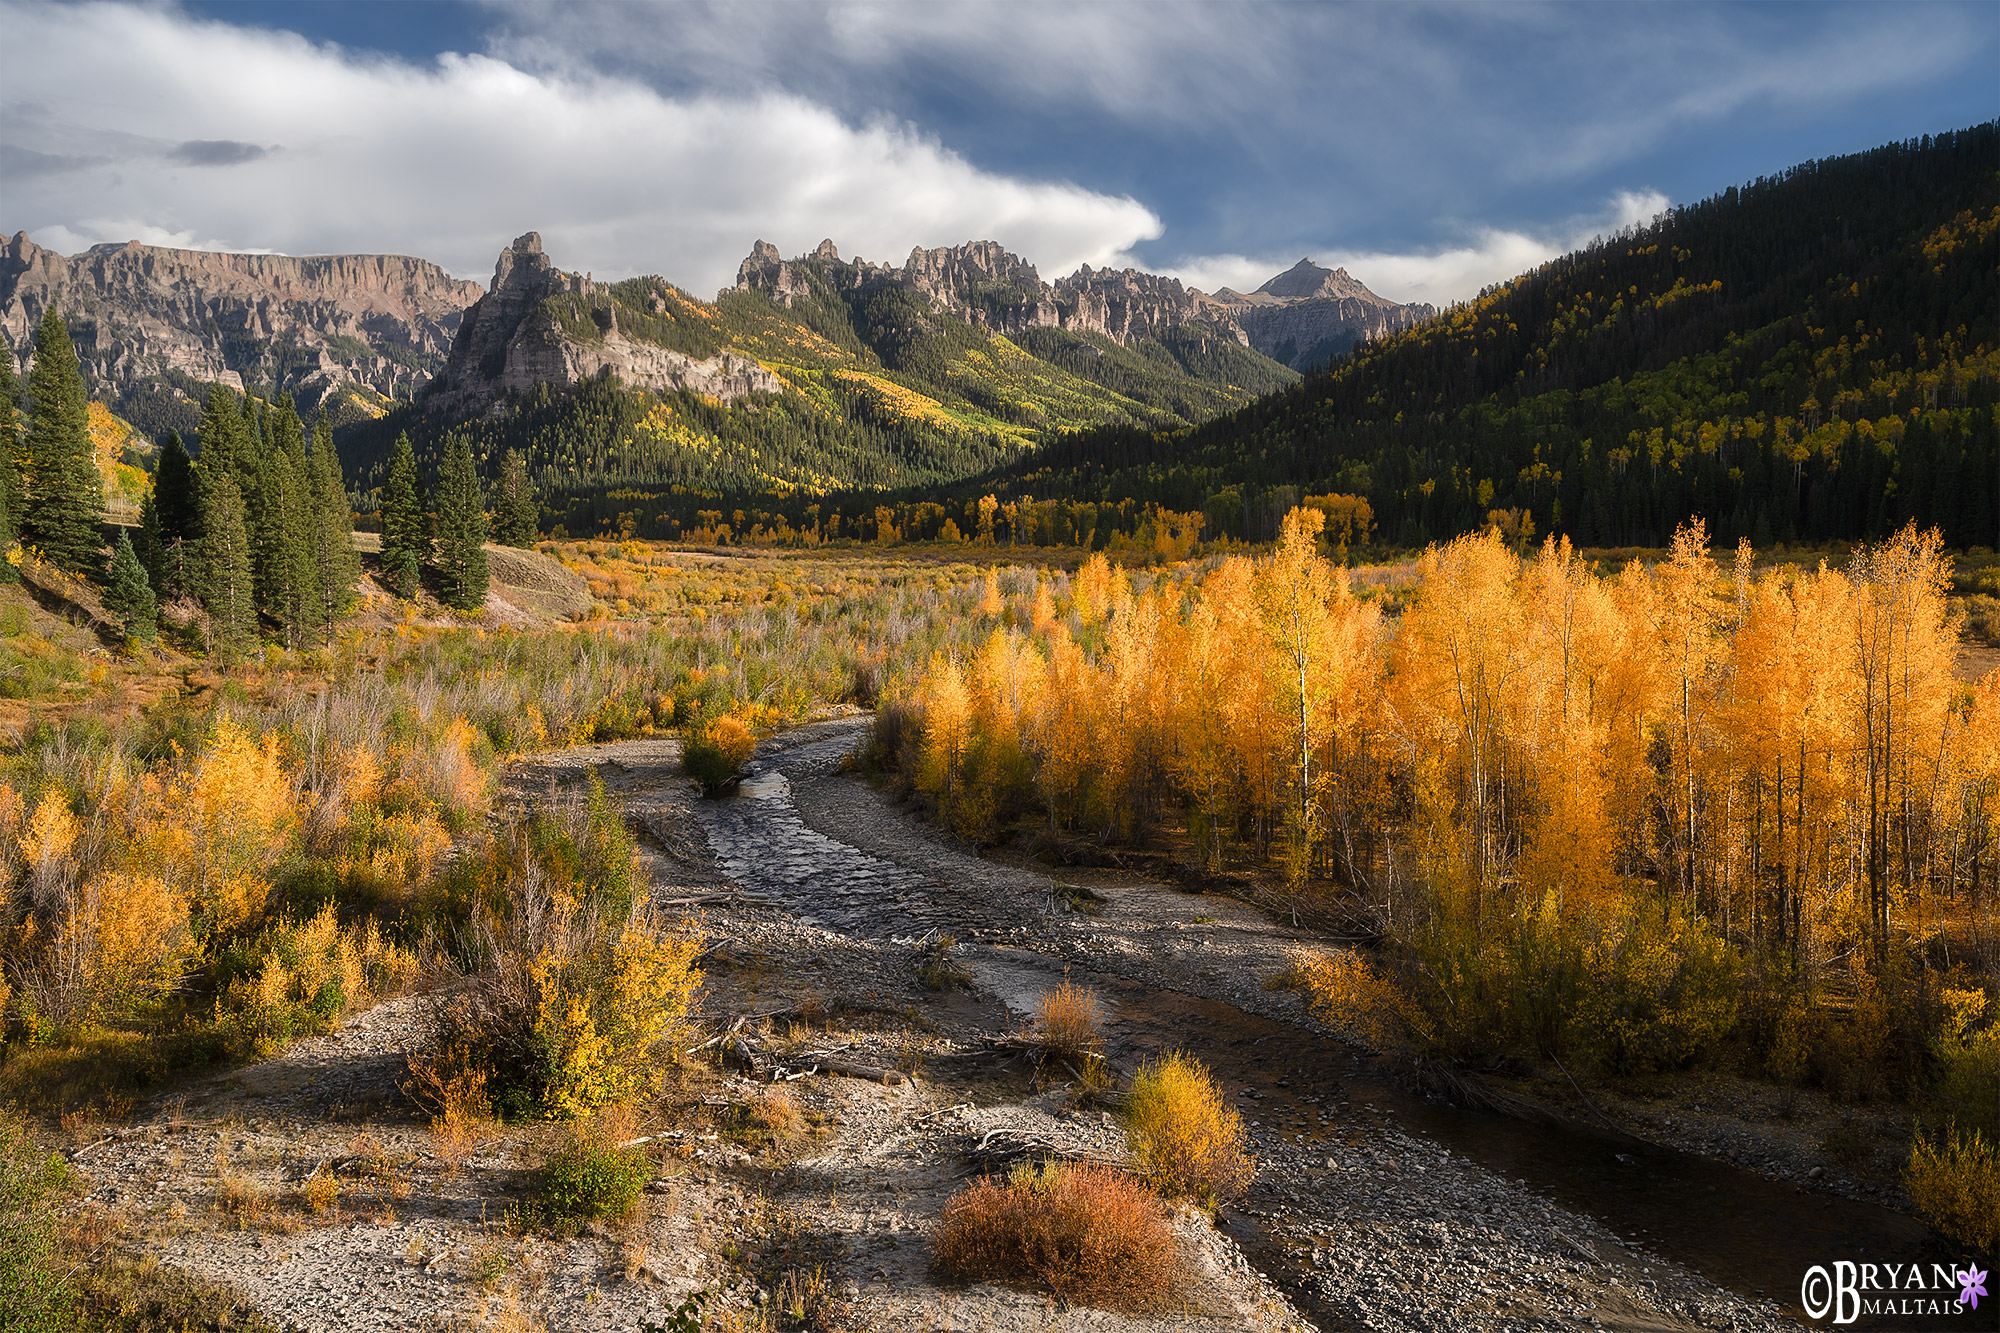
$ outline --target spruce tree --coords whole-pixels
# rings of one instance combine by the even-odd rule
[[[328,640],[332,637],[336,621],[352,606],[360,571],[359,557],[353,542],[353,517],[327,417],[322,414],[317,424],[309,460],[310,500],[313,525],[312,546],[316,578],[316,617],[318,631]]]
[[[269,437],[258,466],[256,491],[247,501],[253,556],[253,570],[259,610],[279,625],[293,648],[320,622],[313,508],[302,427],[288,395],[265,413]]]
[[[105,602],[108,610],[119,619],[127,637],[150,643],[157,638],[158,607],[155,595],[127,532],[121,528],[113,553]]]
[[[154,476],[154,484],[142,507],[139,554],[157,596],[163,601],[195,592],[192,565],[200,533],[199,485],[194,465],[178,432],[170,431],[161,449]]]
[[[463,435],[454,435],[449,443],[437,486],[434,558],[441,601],[462,611],[477,608],[484,603],[488,585],[488,567],[483,549],[488,529],[482,491],[469,445]]]
[[[198,437],[199,460],[207,475],[227,474],[240,492],[247,486],[255,455],[236,397],[225,385],[212,384],[202,411]]]
[[[31,414],[21,451],[24,501],[20,538],[55,566],[73,574],[95,574],[101,571],[103,490],[89,433],[86,399],[77,358],[64,322],[51,306],[45,314],[38,332],[35,361],[29,376]]]
[[[4,558],[17,545],[21,503],[21,491],[17,454],[20,444],[16,413],[18,389],[11,349],[0,356],[0,583],[18,582],[18,570],[12,561]]]
[[[233,663],[255,643],[257,627],[250,546],[241,494],[228,470],[204,471],[202,478],[202,532],[196,564],[201,574],[200,597],[209,617],[210,653],[225,665]]]
[[[519,449],[508,451],[494,494],[494,537],[500,544],[524,548],[532,546],[538,534],[539,508],[524,453]]]
[[[400,585],[403,572],[426,564],[430,554],[429,527],[416,459],[407,434],[399,434],[393,447],[387,478],[382,491],[382,562],[400,596],[414,596],[414,584],[406,588]]]

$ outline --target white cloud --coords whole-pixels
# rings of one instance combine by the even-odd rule
[[[1161,232],[1159,219],[1140,203],[1064,183],[1031,181],[981,170],[900,122],[847,123],[823,107],[780,93],[667,97],[635,83],[585,75],[528,72],[491,57],[446,55],[429,69],[315,45],[295,36],[197,21],[175,11],[109,3],[65,7],[0,3],[0,30],[7,32],[0,134],[17,147],[64,157],[5,184],[8,223],[58,247],[138,238],[240,250],[263,248],[289,253],[392,251],[426,256],[463,275],[485,277],[498,250],[519,231],[538,229],[557,264],[610,277],[658,271],[704,296],[733,281],[737,262],[759,236],[794,254],[831,234],[848,252],[898,260],[911,247],[990,237],[1059,271],[1099,262]],[[261,152],[215,153],[216,143],[255,145]]]
[[[1398,302],[1426,302],[1440,307],[1475,296],[1481,288],[1508,279],[1626,226],[1646,223],[1670,206],[1666,196],[1656,191],[1623,191],[1614,196],[1600,214],[1569,220],[1559,229],[1543,235],[1487,227],[1473,230],[1462,244],[1434,250],[1403,253],[1353,250],[1337,246],[1322,247],[1308,256],[1323,268],[1342,267],[1377,294]],[[1293,265],[1299,256],[1251,256],[1224,254],[1187,258],[1162,270],[1186,284],[1212,293],[1224,285],[1246,293]]]

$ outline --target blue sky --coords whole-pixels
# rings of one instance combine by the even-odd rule
[[[727,282],[755,238],[800,253],[828,235],[847,253],[898,260],[911,248],[992,236],[1054,277],[1086,261],[1172,272],[1201,287],[1252,286],[1306,254],[1399,299],[1454,300],[1619,225],[1802,160],[1987,120],[1999,114],[2000,4],[1359,5],[1175,3],[844,4],[201,3],[59,5],[0,1],[0,225],[66,251],[109,239],[292,252],[400,250],[483,279],[498,248],[519,231],[540,229],[558,264],[607,276],[658,271],[705,297]]]

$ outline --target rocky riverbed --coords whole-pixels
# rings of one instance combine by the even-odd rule
[[[259,1065],[195,1082],[74,1155],[100,1203],[165,1260],[230,1282],[281,1323],[304,1330],[492,1327],[635,1330],[698,1290],[712,1294],[724,1328],[762,1327],[774,1264],[819,1270],[849,1329],[1774,1329],[1795,1326],[1776,1300],[1794,1255],[1782,1236],[1727,1262],[1731,1234],[1788,1233],[1798,1254],[1825,1235],[1922,1236],[1916,1224],[1884,1209],[1816,1218],[1815,1196],[1632,1136],[1433,1107],[1263,984],[1307,935],[1236,899],[1190,894],[1110,871],[1065,877],[983,858],[924,827],[841,767],[865,721],[842,718],[771,738],[735,798],[694,800],[671,740],[615,743],[548,755],[509,774],[510,799],[528,804],[594,770],[640,831],[659,902],[698,921],[710,944],[704,1010],[717,1026],[744,1016],[742,1056],[719,1068],[692,1056],[647,1133],[659,1167],[641,1216],[629,1225],[553,1241],[508,1225],[553,1128],[512,1128],[451,1164],[396,1090],[422,1032],[422,999],[393,1001]],[[1114,1069],[1175,1046],[1208,1060],[1253,1127],[1261,1171],[1248,1197],[1217,1224],[1193,1212],[1176,1217],[1185,1275],[1176,1304],[1148,1319],[1064,1309],[1026,1291],[937,1283],[928,1270],[928,1229],[996,1137],[1102,1158],[1123,1151],[1114,1123],[1071,1088],[1046,1082],[1009,1042],[1043,991],[1066,977],[1100,988]],[[931,990],[917,977],[918,944],[951,933],[972,987]],[[301,1202],[304,1179],[331,1170],[342,1183],[339,1202],[320,1213]],[[837,1062],[904,1072],[895,1083],[796,1072]]]

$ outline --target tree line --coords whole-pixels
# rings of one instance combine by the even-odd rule
[[[213,384],[202,406],[194,453],[177,432],[169,432],[161,448],[135,537],[122,528],[106,550],[103,485],[88,430],[86,394],[73,344],[62,318],[50,308],[38,327],[35,357],[26,381],[26,427],[18,426],[12,357],[1,359],[0,541],[10,552],[0,578],[18,578],[17,562],[27,553],[66,573],[103,583],[106,606],[130,638],[146,644],[157,638],[161,605],[184,600],[200,606],[207,649],[219,663],[238,661],[269,630],[291,648],[327,642],[356,601],[362,565],[354,541],[354,515],[326,416],[308,432],[289,394],[269,402]],[[433,494],[427,500],[407,436],[398,439],[384,489],[384,573],[398,596],[412,597],[426,572],[445,604],[466,610],[481,605],[487,591],[485,490],[463,439],[448,447]],[[535,539],[539,505],[522,454],[507,457],[493,491],[498,537],[509,544],[527,546]]]
[[[1063,834],[1143,842],[1180,827],[1203,868],[1276,866],[1295,905],[1352,913],[1401,953],[1409,1024],[1432,1047],[1461,1058],[1512,1047],[1556,1051],[1624,1072],[1683,1063],[1740,1037],[1754,1063],[1782,1076],[1840,1081],[1914,1075],[1946,986],[1993,975],[2000,848],[2000,675],[1960,682],[1939,534],[1909,528],[1839,567],[1757,569],[1747,542],[1718,567],[1698,519],[1679,531],[1667,559],[1601,574],[1559,537],[1524,558],[1489,531],[1429,551],[1407,606],[1392,620],[1319,550],[1320,511],[1292,513],[1275,552],[1132,577],[1096,556],[1067,581],[1019,574],[1011,598],[989,580],[985,644],[962,658],[939,656],[904,707],[886,709],[879,745],[953,827],[985,837],[1027,819]]]
[[[1491,511],[1512,509],[1584,546],[1661,545],[1685,515],[1701,514],[1721,540],[1777,543],[1880,540],[1909,522],[1939,529],[1953,546],[2000,545],[2000,328],[1991,279],[2000,256],[2000,125],[1990,124],[1809,164],[1703,201],[1549,263],[1403,334],[1366,345],[1298,385],[1184,433],[1113,427],[1066,434],[980,485],[1072,499],[1137,498],[1172,508],[1215,510],[1218,492],[1291,486],[1365,493],[1389,542],[1411,547],[1482,526]]]

